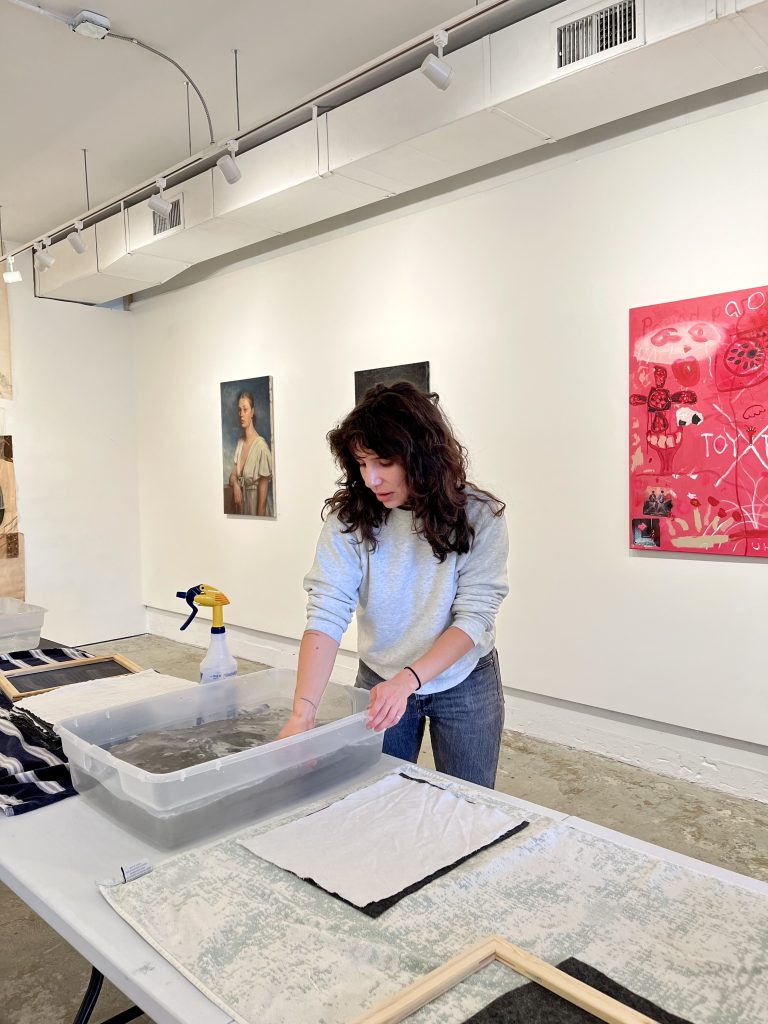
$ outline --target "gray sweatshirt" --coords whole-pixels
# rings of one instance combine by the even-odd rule
[[[449,553],[442,564],[436,559],[428,542],[415,532],[412,511],[393,509],[379,531],[377,549],[373,552],[358,541],[359,533],[345,534],[335,513],[327,517],[318,541],[314,564],[303,582],[308,595],[307,629],[318,630],[339,642],[357,610],[359,659],[386,680],[427,652],[446,628],[457,626],[473,640],[475,647],[432,681],[422,685],[421,694],[440,692],[460,683],[472,672],[479,659],[495,647],[495,615],[509,588],[507,577],[508,536],[505,516],[494,517],[487,504],[470,496],[467,512],[476,533],[470,552],[463,554]]]

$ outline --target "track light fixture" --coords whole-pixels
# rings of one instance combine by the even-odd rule
[[[81,255],[87,251],[87,245],[82,236],[83,221],[75,221],[75,229],[67,235],[67,239],[71,247],[77,254]]]
[[[452,79],[453,69],[443,58],[443,51],[448,42],[448,33],[444,30],[439,30],[434,33],[433,41],[437,51],[437,56],[430,54],[425,58],[421,65],[420,70],[431,83],[443,91],[447,89]]]
[[[14,269],[14,257],[10,254],[7,258],[7,270],[3,274],[3,279],[5,284],[22,283],[22,276],[20,271]]]
[[[7,258],[7,268],[3,273],[3,279],[6,284],[20,283],[23,277],[19,271],[14,270],[14,256],[10,254]],[[0,261],[4,256],[4,245],[2,229],[2,207],[0,204]]]
[[[34,259],[35,266],[40,273],[52,267],[55,262],[55,257],[48,251],[47,246],[51,245],[51,238],[45,238],[40,242],[36,248]]]
[[[216,162],[223,176],[229,185],[233,184],[241,179],[242,173],[235,159],[234,155],[238,149],[238,140],[230,140],[227,144],[227,148],[228,152],[222,155]]]
[[[157,177],[156,182],[159,191],[157,195],[152,195],[149,199],[147,204],[150,210],[159,216],[167,218],[171,215],[172,203],[164,198],[163,191],[166,186],[166,179],[163,177]]]

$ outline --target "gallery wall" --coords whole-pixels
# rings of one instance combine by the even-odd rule
[[[64,645],[85,644],[144,631],[145,613],[141,600],[139,544],[134,355],[128,313],[33,298],[31,258],[17,260],[25,281],[8,287],[13,359],[14,400],[0,403],[6,432],[13,436],[20,528],[25,538],[27,601],[47,608],[42,635]]]
[[[218,584],[231,598],[228,621],[271,636],[298,639],[304,626],[303,575],[311,564],[322,504],[335,479],[323,436],[353,403],[355,369],[429,359],[433,384],[472,455],[472,477],[508,501],[511,594],[500,614],[498,639],[505,682],[520,690],[760,744],[768,733],[762,610],[767,587],[763,561],[630,552],[627,545],[628,308],[767,283],[764,171],[768,150],[768,104],[757,97],[734,102],[601,142],[367,225],[361,225],[136,304],[130,317],[138,363],[138,439],[144,601],[153,608],[181,611],[174,592],[201,581]],[[273,377],[277,520],[270,522],[222,515],[219,382],[260,375]],[[353,629],[343,647],[354,649]]]

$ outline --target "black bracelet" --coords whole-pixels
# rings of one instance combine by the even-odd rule
[[[404,666],[404,671],[410,671],[415,678],[417,682],[416,690],[421,689],[422,683],[418,675],[414,669],[410,666]]]

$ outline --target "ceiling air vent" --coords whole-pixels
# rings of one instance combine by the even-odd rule
[[[157,213],[153,211],[153,236],[157,236],[170,230],[181,226],[181,199],[180,197],[172,201],[170,213],[166,216]]]
[[[636,0],[623,0],[623,2],[614,3],[559,27],[557,31],[558,68],[564,67],[635,40],[637,32]]]

